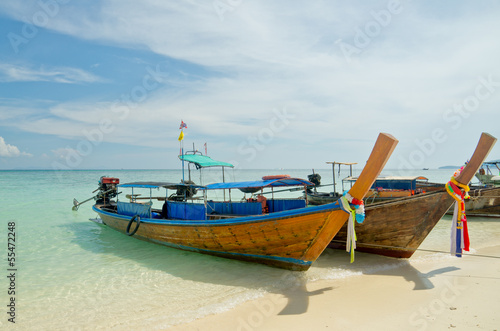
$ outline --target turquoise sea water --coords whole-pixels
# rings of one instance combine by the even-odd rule
[[[153,325],[158,329],[185,323],[201,317],[230,309],[248,300],[270,293],[281,293],[287,288],[322,279],[339,279],[399,266],[403,261],[358,253],[354,264],[349,264],[349,253],[327,249],[308,272],[294,272],[172,249],[131,238],[88,220],[97,216],[91,209],[93,200],[81,205],[78,211],[72,211],[73,197],[81,201],[92,196],[100,176],[119,177],[122,183],[134,181],[165,181],[178,182],[182,177],[181,170],[93,170],[89,171],[0,171],[0,250],[1,258],[0,306],[4,307],[0,319],[0,327],[12,326],[5,311],[11,296],[7,294],[9,287],[7,257],[7,235],[9,222],[15,222],[16,244],[15,248],[16,260],[15,298],[16,302],[16,327],[25,330],[112,329],[140,329],[147,325]],[[500,231],[496,220],[478,218],[469,224],[473,247],[485,246],[493,243],[499,236]],[[285,173],[305,179],[312,170],[231,170],[225,173],[226,181],[254,180],[266,175]],[[450,219],[445,217],[433,231],[424,244],[426,248],[448,250]],[[431,181],[446,182],[453,170],[409,171],[408,173],[427,176]],[[221,172],[209,170],[203,174],[204,184],[221,180]],[[445,254],[422,253],[413,258],[414,263],[427,258],[452,258]],[[332,171],[327,169],[315,171],[321,174],[323,183],[331,183]],[[301,191],[284,193],[288,196],[297,196]],[[199,184],[199,172],[191,178]],[[397,174],[388,170],[382,174]],[[343,171],[341,178],[348,175]]]

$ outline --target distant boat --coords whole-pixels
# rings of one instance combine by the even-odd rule
[[[285,187],[292,185],[306,187],[313,184],[308,181],[284,176],[280,178],[274,178],[251,182],[227,183],[219,183],[202,186],[184,183],[178,184],[142,182],[116,185],[116,180],[109,186],[100,186],[100,197],[92,209],[97,212],[104,224],[125,234],[144,240],[180,249],[229,258],[255,262],[277,267],[295,270],[307,270],[323,251],[350,215],[341,209],[338,202],[306,208],[302,199],[303,206],[298,206],[293,202],[283,202],[273,198],[259,201],[211,201],[207,199],[207,191],[217,189],[224,190],[239,189],[262,190],[266,188]],[[389,158],[397,143],[396,139],[387,134],[380,134],[369,158],[361,174],[349,192],[352,197],[362,199],[365,195]],[[152,197],[150,192],[149,202],[145,204],[136,202],[140,198],[132,192],[129,203],[112,199],[106,195],[117,196],[118,187],[135,189],[143,188],[151,190],[161,188],[176,190],[176,200],[170,200],[168,194],[154,199],[165,201],[162,210],[152,208]],[[203,198],[197,200],[193,195],[185,199],[178,199],[182,192],[195,192],[194,189],[203,192]],[[266,211],[264,207],[273,208]]]
[[[424,168],[421,170],[429,170],[429,168]]]

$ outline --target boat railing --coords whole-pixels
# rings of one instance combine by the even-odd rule
[[[369,204],[374,203],[375,200],[378,195],[377,192],[373,192],[372,194],[366,197],[365,198],[365,204]],[[371,197],[371,202],[370,200]]]
[[[212,220],[217,220],[235,218],[247,216],[256,216],[254,215],[233,215],[227,214],[223,215],[219,214],[210,214],[212,215],[207,215],[207,219]]]

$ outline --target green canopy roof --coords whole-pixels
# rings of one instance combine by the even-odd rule
[[[178,156],[181,161],[182,160],[195,164],[198,168],[211,167],[217,166],[228,167],[234,167],[232,164],[225,162],[218,161],[214,160],[209,157],[204,155],[194,154],[186,154]]]

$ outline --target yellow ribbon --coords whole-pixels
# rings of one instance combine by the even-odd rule
[[[354,263],[354,259],[357,237],[355,231],[356,210],[351,208],[349,202],[345,196],[342,196],[340,199],[343,207],[349,214],[349,218],[347,226],[347,234],[346,251],[350,252],[350,263]]]
[[[469,199],[470,197],[468,193],[470,191],[470,187],[468,185],[459,183],[454,177],[453,178],[452,176],[450,181],[457,186],[463,189],[465,193],[464,195],[464,199]]]

